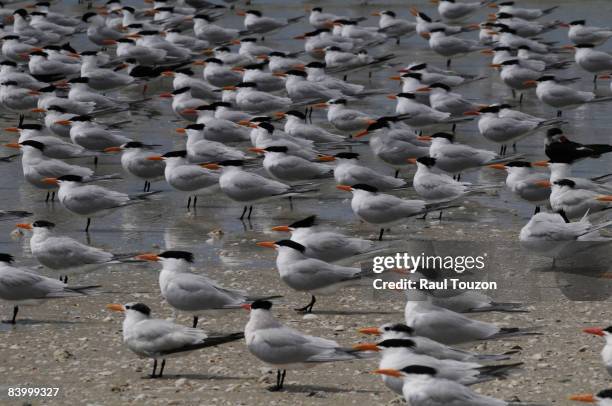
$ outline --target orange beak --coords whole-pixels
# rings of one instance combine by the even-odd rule
[[[428,92],[432,89],[429,87],[422,87],[417,89],[416,90],[416,91],[421,92]]]
[[[293,39],[298,40],[303,40],[307,37],[304,35],[299,35],[294,37],[293,38]]]
[[[28,223],[20,223],[16,225],[16,227],[29,230],[32,230],[32,225]]]
[[[400,372],[400,371],[393,369],[380,369],[373,371],[374,372],[372,373],[385,375],[389,376],[399,378],[402,376]]]
[[[273,73],[273,76],[280,77],[287,77],[287,74],[283,73]]]
[[[237,90],[237,87],[235,86],[226,86],[222,87],[222,90]]]
[[[552,184],[550,181],[544,180],[543,181],[539,181],[535,182],[535,185],[544,188],[549,188],[553,185]]]
[[[258,153],[264,153],[266,152],[265,149],[253,147],[249,148],[248,147],[248,151]]]
[[[256,245],[262,247],[276,249],[276,247],[277,247],[275,242],[265,241],[267,242],[257,242]]]
[[[59,120],[54,123],[55,124],[67,126],[71,125],[73,123],[69,120]]]
[[[272,231],[283,232],[290,232],[291,230],[292,229],[288,226],[276,226],[271,229]]]
[[[345,185],[337,185],[336,188],[340,190],[346,191],[347,192],[351,192],[353,190],[351,186]]]
[[[490,50],[484,50],[480,51],[481,54],[486,55],[494,55],[494,51],[489,49]]]
[[[188,115],[197,115],[198,113],[197,109],[189,108],[181,111],[181,114]]]
[[[487,166],[490,168],[501,170],[505,170],[506,168],[507,167],[503,164],[492,164]]]
[[[393,76],[388,78],[391,80],[398,81],[400,81],[402,80],[401,76]]]
[[[502,68],[502,65],[501,64],[493,63],[488,65],[491,67],[496,68]]]
[[[424,135],[422,136],[417,136],[416,139],[422,141],[431,141],[434,139],[430,136]]]
[[[242,304],[240,307],[248,311],[252,310],[251,309],[251,304]]]
[[[588,403],[596,403],[596,400],[594,395],[590,394],[581,394],[577,395],[573,395],[569,397],[569,400],[578,401]]]
[[[44,183],[52,185],[59,185],[57,178],[43,178],[42,181]]]
[[[4,131],[10,132],[14,132],[19,133],[20,131],[21,130],[17,127],[7,127],[9,128],[5,128]]]
[[[361,344],[357,344],[352,346],[353,349],[359,351],[372,351],[379,352],[380,350],[377,345],[378,344],[372,343],[363,343]]]
[[[184,134],[186,133],[186,129],[184,128],[177,128],[176,127],[175,132],[180,134]]]
[[[283,112],[276,112],[274,113],[275,117],[279,118],[283,118],[287,115]]]
[[[549,166],[549,162],[547,161],[537,161],[532,163],[532,166],[544,167],[548,167]]]
[[[207,65],[206,64],[206,62],[201,60],[196,60],[192,62],[192,65],[201,66]]]
[[[415,7],[411,7],[410,10],[411,15],[416,16],[418,16],[419,12],[417,8]]]
[[[367,135],[369,132],[367,130],[363,130],[359,132],[354,135],[355,138],[360,138]]]
[[[231,71],[242,73],[246,70],[245,69],[240,67],[234,67],[230,69],[233,70]]]
[[[110,304],[106,305],[106,308],[112,311],[119,312],[123,312],[125,311],[125,307],[123,305],[119,304]]]
[[[322,103],[317,103],[311,106],[311,107],[316,108],[327,108],[329,106],[328,103],[324,102]]]
[[[575,46],[571,45],[565,45],[560,48],[571,50],[575,50],[576,48]]]
[[[408,158],[407,157],[406,162],[410,164],[415,164],[417,163],[417,159],[415,158]]]
[[[523,84],[525,86],[531,87],[533,86],[537,86],[538,82],[534,80],[526,80],[528,81],[524,81]]]
[[[31,109],[30,111],[36,113],[45,113],[46,111],[46,109],[40,108],[33,108],[35,109]]]
[[[141,254],[136,256],[135,258],[139,260],[149,261],[154,262],[156,262],[160,260],[160,258],[157,254],[151,253],[144,253],[146,254]]]
[[[612,202],[612,195],[604,195],[596,198],[597,201],[606,202]]]
[[[103,45],[116,45],[117,43],[117,41],[110,39],[106,39],[102,41]]]
[[[169,93],[165,92],[167,93],[162,93],[158,96],[161,98],[173,98],[173,94]]]
[[[599,328],[586,328],[582,330],[585,334],[586,333],[599,336],[604,336],[604,334],[603,329]]]
[[[172,71],[164,71],[163,73],[162,71],[162,76],[169,77],[174,77],[175,75],[176,74]]]
[[[597,77],[600,79],[608,79],[612,78],[612,76],[610,75],[601,75]]]
[[[5,147],[17,149],[21,149],[21,145],[17,143],[8,143],[3,145],[5,146]]]
[[[362,328],[357,331],[360,333],[370,335],[374,335],[378,336],[381,335],[380,329],[377,327],[370,327],[366,328]]]
[[[382,15],[378,12],[374,12],[370,15],[372,16],[376,16],[379,17]]]
[[[386,97],[391,100],[396,100],[397,98],[397,96],[395,95],[387,95]]]
[[[328,155],[322,155],[317,158],[318,161],[324,162],[328,162],[335,161],[336,158],[334,156]]]
[[[208,163],[204,164],[199,165],[204,168],[212,170],[216,170],[220,169],[220,166],[218,164],[212,163]]]
[[[476,116],[480,115],[480,112],[476,111],[468,111],[463,113],[464,116]]]
[[[236,15],[241,16],[246,16],[246,13],[243,11],[236,11]]]
[[[150,156],[146,158],[146,160],[157,161],[162,161],[165,159],[161,156],[157,155],[153,156]]]
[[[104,149],[103,152],[118,152],[122,151],[122,148],[117,146],[113,147],[109,147]]]

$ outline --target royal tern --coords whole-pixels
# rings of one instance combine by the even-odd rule
[[[250,218],[252,211],[252,203],[257,201],[268,200],[308,193],[317,190],[311,185],[299,185],[291,186],[242,169],[243,161],[239,160],[230,160],[204,166],[211,169],[221,166],[222,173],[219,179],[219,184],[222,191],[231,199],[238,202],[249,204],[250,207],[245,206],[240,218],[242,220],[246,213],[248,207],[249,211],[247,218]]]
[[[405,123],[414,128],[426,128],[434,125],[447,124],[452,124],[453,126],[457,123],[471,120],[465,117],[451,117],[451,113],[439,111],[431,107],[417,102],[415,93],[402,93],[394,94],[387,97],[397,101],[395,111]]]
[[[197,202],[197,197],[204,195],[211,195],[219,190],[219,174],[215,171],[207,169],[199,165],[189,163],[187,159],[187,151],[183,150],[168,152],[162,155],[154,155],[147,158],[148,160],[165,162],[164,176],[169,185],[173,188],[182,192],[186,192],[189,196],[188,198],[187,209],[189,209],[193,198],[193,204],[195,209]]]
[[[375,187],[364,184],[358,184],[354,185],[340,185],[336,186],[338,189],[352,193],[351,207],[355,215],[362,220],[368,223],[381,226],[378,240],[382,240],[385,228],[387,226],[405,221],[409,218],[425,214],[430,211],[439,210],[456,206],[451,205],[447,202],[437,203],[430,203],[420,200],[407,200],[388,194],[379,193]]]
[[[424,336],[441,343],[453,345],[475,341],[538,334],[529,329],[500,327],[494,324],[476,320],[459,313],[440,307],[426,301],[407,301],[405,309],[406,324],[414,329],[416,336]]]
[[[371,251],[375,247],[372,241],[360,239],[355,237],[348,237],[339,233],[322,229],[317,223],[316,216],[313,215],[301,220],[294,222],[287,226],[277,226],[272,228],[272,231],[291,233],[291,239],[305,247],[304,255],[308,257],[318,259],[327,262],[333,262]]]
[[[287,79],[284,84],[288,95],[292,100],[299,101],[315,101],[341,98],[345,95],[341,91],[331,88],[330,88],[323,83],[307,80],[308,76],[306,72],[298,70],[291,70],[285,73],[276,73],[275,76],[285,76]]]
[[[429,101],[432,108],[438,111],[449,113],[452,115],[457,116],[461,115],[467,111],[474,110],[477,106],[476,104],[464,98],[464,96],[460,94],[452,92],[450,87],[442,83],[434,83],[427,86],[416,89],[417,92],[429,92]]]
[[[189,162],[196,163],[205,163],[229,160],[241,160],[246,159],[247,155],[243,152],[235,148],[226,145],[221,142],[214,141],[207,139],[204,132],[205,124],[191,124],[183,128],[178,128],[176,133],[182,133],[187,135],[186,149]]]
[[[47,132],[43,130],[43,126],[39,124],[22,124],[18,127],[9,127],[4,129],[4,131],[19,133],[19,137],[18,144],[28,140],[37,141],[43,144],[42,154],[48,158],[65,159],[93,156],[93,154],[87,151],[81,146],[73,144],[73,143],[48,134]],[[10,145],[16,147],[16,145]]]
[[[245,327],[245,336],[247,348],[250,353],[265,363],[278,369],[276,386],[269,389],[276,391],[282,390],[287,369],[306,369],[315,366],[319,363],[356,360],[363,358],[359,351],[342,347],[336,341],[304,334],[294,329],[281,324],[270,312],[273,303],[263,300],[258,300],[244,307],[250,310],[250,318]]]
[[[46,177],[41,181],[54,187],[59,186],[58,197],[64,208],[73,213],[82,216],[87,217],[87,222],[85,232],[88,232],[92,217],[105,216],[118,209],[146,201],[146,197],[159,192],[149,192],[131,195],[111,190],[100,186],[84,184],[84,177],[76,175],[64,175],[57,177]]]
[[[200,63],[205,65],[203,72],[204,79],[213,86],[222,87],[235,85],[241,82],[242,78],[240,73],[232,70],[230,66],[225,65],[220,59],[214,58],[209,58]]]
[[[527,20],[534,20],[551,13],[556,10],[559,6],[555,6],[545,9],[531,9],[516,7],[515,5],[515,1],[506,1],[495,4],[490,4],[489,7],[498,8],[499,12],[508,13],[520,18]]]
[[[539,213],[539,206],[548,201],[551,192],[550,188],[538,186],[538,182],[546,181],[549,177],[545,174],[533,172],[531,163],[526,161],[511,161],[504,164],[502,163],[487,165],[492,168],[504,170],[508,173],[505,182],[508,189],[515,195],[528,202],[536,205],[535,211]]]
[[[327,28],[331,28],[333,26],[333,22],[337,20],[351,20],[351,18],[344,16],[340,16],[329,13],[323,12],[322,7],[315,7],[310,10],[308,21],[310,25],[317,29]],[[366,19],[363,17],[361,17],[353,20],[357,21],[361,21]]]
[[[192,252],[171,250],[156,254],[141,254],[136,256],[137,259],[155,262],[161,262],[162,268],[159,277],[159,286],[163,297],[173,309],[193,314],[193,328],[197,327],[198,320],[203,311],[217,309],[234,309],[239,308],[243,305],[260,299],[248,296],[245,291],[226,288],[204,274],[197,274],[190,271],[194,258]]]
[[[344,136],[330,132],[316,125],[307,123],[305,114],[296,110],[290,110],[286,112],[278,112],[274,114],[278,117],[287,119],[283,129],[285,133],[291,136],[308,140],[318,143],[332,143],[347,140]]]
[[[575,20],[566,25],[569,27],[568,34],[569,40],[575,44],[589,44],[600,45],[606,42],[612,35],[612,29],[608,28],[589,26],[586,25],[586,20]]]
[[[38,262],[47,267],[54,270],[72,270],[76,269],[81,270],[90,269],[100,265],[115,263],[127,260],[133,257],[133,254],[115,254],[104,250],[80,243],[76,240],[66,236],[59,236],[54,233],[55,224],[45,220],[38,220],[31,223],[21,223],[16,225],[19,228],[32,231],[32,236],[30,240],[30,249],[32,254]]]
[[[186,110],[195,108],[206,103],[205,100],[196,98],[192,95],[190,87],[185,87],[171,91],[170,93],[166,92],[160,94],[159,97],[164,98],[171,98],[172,102],[171,106],[174,113],[180,118],[191,121],[195,121],[195,118],[193,114],[185,114]]]
[[[537,182],[539,186],[546,187],[551,187],[550,204],[553,210],[557,213],[561,214],[568,223],[570,219],[583,217],[586,213],[594,213],[612,208],[610,204],[612,201],[612,196],[608,195],[604,195],[593,190],[576,188],[576,181],[569,179],[559,179],[552,182],[548,181]]]
[[[552,258],[553,262],[559,258],[567,258],[582,252],[588,252],[588,249],[600,244],[609,244],[611,239],[601,235],[598,231],[612,226],[612,222],[607,221],[592,225],[586,214],[579,221],[568,223],[560,214],[540,212],[535,214],[521,230],[519,240],[523,247],[542,256]]]
[[[151,318],[151,310],[147,305],[140,303],[129,303],[124,305],[118,304],[110,304],[106,306],[110,310],[125,313],[122,329],[123,341],[129,349],[140,357],[154,359],[153,370],[149,378],[161,378],[165,367],[166,358],[186,355],[192,351],[235,341],[243,338],[244,334],[240,332],[220,335],[210,336],[201,330],[178,325],[166,320]],[[162,360],[159,374],[156,374],[158,359]]]
[[[218,25],[212,24],[212,21],[210,17],[204,14],[198,14],[193,17],[194,24],[193,28],[195,36],[197,39],[206,41],[212,44],[218,44],[225,43],[240,36],[241,34],[240,30],[236,29],[226,28]]]
[[[238,52],[239,55],[243,55],[247,56],[251,58],[256,58],[260,56],[265,56],[270,54],[275,49],[262,45],[258,44],[258,40],[253,37],[249,37],[231,41],[232,44],[236,45],[240,45]]]
[[[243,82],[252,82],[257,85],[257,89],[266,92],[275,92],[285,88],[285,81],[281,74],[278,73],[274,74],[270,72],[266,72],[264,69],[267,65],[264,61],[263,63],[245,65],[245,66],[232,69],[236,71],[243,72],[243,76],[242,78]]]
[[[425,354],[418,347],[417,342],[409,338],[394,338],[383,340],[377,343],[365,343],[354,345],[354,349],[362,351],[372,351],[381,353],[378,369],[401,369],[410,365],[418,364],[436,369],[440,378],[466,385],[470,385],[485,382],[499,378],[506,378],[507,374],[522,363],[514,364],[484,366],[478,363],[436,358]],[[402,393],[403,381],[389,376],[383,376],[383,381],[388,388],[401,395]]]
[[[430,30],[429,43],[430,48],[435,52],[440,55],[447,58],[447,67],[450,66],[452,58],[469,54],[469,53],[485,49],[485,46],[476,41],[459,38],[460,37],[448,36],[445,32],[445,28],[435,28]]]
[[[432,30],[441,29],[448,35],[453,35],[470,30],[472,27],[466,27],[466,28],[454,25],[448,25],[442,22],[438,21],[433,21],[431,17],[424,13],[419,11],[416,7],[411,7],[410,10],[411,14],[416,17],[416,27],[415,29],[418,35],[422,37],[427,39]]]
[[[379,17],[379,32],[380,32],[391,38],[396,38],[396,44],[400,44],[400,37],[409,36],[415,33],[417,24],[413,22],[404,19],[398,18],[395,12],[390,10],[385,10],[371,14]]]
[[[241,110],[251,113],[263,113],[273,111],[277,111],[287,107],[293,105],[293,101],[287,97],[278,96],[273,94],[258,90],[257,85],[253,82],[242,82],[235,86],[238,90],[236,97],[236,106]]]
[[[358,331],[363,334],[379,336],[381,340],[394,339],[409,339],[417,344],[413,349],[415,353],[420,354],[427,355],[438,359],[468,362],[500,361],[509,359],[512,352],[501,354],[480,354],[462,349],[446,345],[422,336],[416,336],[413,328],[401,323],[386,323],[378,327],[374,327],[360,328]]]
[[[264,159],[262,163],[265,170],[271,177],[280,181],[290,182],[326,178],[332,178],[334,169],[328,165],[317,162],[313,162],[298,156],[288,154],[288,146],[269,146],[265,148],[250,148],[250,151],[265,154]]]
[[[151,183],[164,177],[165,165],[163,161],[150,160],[149,157],[158,155],[152,150],[152,146],[143,143],[138,141],[130,141],[118,146],[104,148],[104,152],[122,152],[121,159],[122,168],[128,173],[133,176],[144,181],[143,191],[146,192],[150,191]]]
[[[319,103],[312,107],[327,108],[327,120],[337,129],[341,131],[348,132],[363,130],[376,121],[366,114],[359,111],[347,108],[347,100],[343,98],[339,99],[333,99],[329,100],[325,103]]]
[[[123,33],[113,28],[106,25],[106,21],[104,17],[93,12],[87,12],[81,17],[82,21],[88,25],[87,30],[87,38],[94,44],[100,46],[107,46],[112,44],[117,40],[123,37]]]
[[[486,0],[479,2],[472,2],[468,3],[464,2],[457,2],[454,0],[434,0],[432,1],[438,5],[438,12],[443,20],[456,23],[464,20],[469,17],[477,11],[484,8],[489,4],[494,2],[496,0]]]
[[[508,402],[480,394],[459,383],[440,377],[437,370],[428,366],[418,365],[409,365],[400,370],[392,369],[380,369],[373,372],[403,380],[402,392],[404,399],[412,406],[442,406],[446,405],[467,406],[513,406],[527,405],[529,404],[518,402]]]
[[[392,176],[382,174],[373,169],[363,165],[360,165],[358,159],[360,154],[349,152],[341,152],[334,155],[319,156],[319,160],[326,161],[333,161],[337,163],[334,169],[334,177],[337,184],[351,185],[358,184],[367,184],[375,187],[379,190],[383,191],[401,188],[406,186],[406,181]]]
[[[177,90],[182,88],[189,87],[192,95],[195,99],[214,100],[219,100],[220,96],[216,87],[212,86],[203,80],[197,79],[193,77],[195,73],[191,68],[180,68],[173,70],[167,70],[162,72],[162,76],[169,77],[173,77],[173,83],[172,81],[173,90]]]
[[[252,33],[263,34],[269,33],[293,24],[304,18],[304,16],[299,16],[283,20],[275,19],[271,17],[263,16],[262,12],[257,10],[248,10],[244,11],[238,11],[237,14],[244,17],[244,21],[243,21],[245,29]]]
[[[11,254],[2,253],[0,256],[0,298],[14,305],[12,319],[6,322],[16,325],[16,318],[19,310],[19,306],[30,306],[39,305],[50,299],[81,297],[86,296],[95,290],[99,286],[78,286],[70,287],[61,281],[36,274],[27,269],[16,267],[12,265],[14,258]]]

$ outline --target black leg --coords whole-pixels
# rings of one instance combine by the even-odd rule
[[[557,117],[561,117],[562,115],[562,110],[558,110],[557,113]]]
[[[268,390],[272,392],[279,391],[281,388],[281,369],[277,370],[276,383],[274,386],[268,388]]]
[[[453,123],[451,131],[453,133],[457,132],[456,131],[456,123]]]
[[[418,219],[422,220],[426,220],[427,218],[428,212],[426,211],[423,215],[423,216]]]
[[[85,232],[88,232],[91,222],[91,218],[87,218],[87,222],[85,230]]]
[[[247,206],[246,207],[245,205],[242,213],[239,219],[242,220],[243,220],[244,217],[247,210]]]
[[[51,195],[51,201],[53,202],[55,199],[56,193],[54,190]]]
[[[562,210],[558,212],[562,217],[566,223],[570,223],[571,222],[569,218],[567,216],[564,210]]]
[[[452,62],[450,58],[447,60],[447,62],[446,67],[449,68],[450,68],[451,64],[451,62]]]
[[[284,385],[284,382],[286,374],[286,370],[283,370],[280,378],[280,382],[279,389],[282,389]]]
[[[514,101],[516,98],[516,93],[515,89],[510,90],[512,91],[512,97]]]
[[[394,177],[397,178],[399,176],[400,170],[398,169],[396,169]]]
[[[16,319],[18,312],[19,308],[18,306],[14,306],[13,311],[13,315],[11,320],[2,321],[5,323],[12,324],[16,324]]]
[[[197,196],[194,196],[193,199],[193,207],[195,211],[197,200]]]
[[[94,159],[94,166],[97,167],[98,163],[98,156],[95,156]]]
[[[457,181],[460,181],[461,177],[461,173],[458,173],[457,176]]]
[[[143,192],[146,192],[147,190],[147,181],[145,180],[143,188]]]
[[[396,40],[396,45],[400,45],[400,38],[399,36]]]
[[[594,75],[593,81],[593,85],[594,89],[597,89],[597,75]]]
[[[305,306],[301,308],[293,309],[296,311],[311,313],[314,305],[316,302],[316,297],[313,295],[311,295],[311,301]]]
[[[517,146],[515,141],[512,145],[513,151],[515,154],[517,151]]]
[[[249,206],[249,210],[247,218],[248,219],[250,220],[251,219],[252,209],[253,211],[253,206],[251,206],[253,205]]]
[[[347,75],[344,75],[343,78],[344,81],[347,81]]]
[[[160,371],[158,377],[162,377],[166,361],[167,360],[163,359],[161,364]]]
[[[199,318],[198,316],[194,316],[193,319],[193,323],[192,328],[196,328],[198,323]]]
[[[150,378],[156,378],[157,363],[157,359],[154,359],[153,368],[153,370],[150,376]]]
[[[50,197],[50,193],[52,192],[48,191],[46,195],[45,202],[48,202]]]
[[[380,231],[378,240],[381,241],[382,241],[382,239],[384,232],[384,228],[381,228]]]
[[[189,209],[191,205],[191,196],[188,197],[187,209]]]
[[[68,275],[65,275],[63,281],[66,285],[68,282]]]
[[[522,105],[523,99],[524,94],[521,92],[519,99],[519,105]]]
[[[293,212],[294,207],[293,206],[292,196],[289,196],[288,199],[291,212],[292,210]]]
[[[534,211],[534,215],[539,213],[540,211],[540,206],[536,206]]]
[[[443,216],[443,211],[440,211],[438,219],[440,220],[438,221],[441,221]]]

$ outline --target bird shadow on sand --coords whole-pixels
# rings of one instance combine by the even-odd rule
[[[371,390],[367,390],[350,388],[334,387],[315,385],[298,385],[288,384],[283,387],[282,391],[289,393],[305,393],[309,394],[318,392],[331,393],[368,393],[377,394],[381,391]]]
[[[78,325],[87,324],[90,322],[84,321],[77,321],[55,320],[47,320],[25,319],[19,319],[16,324],[9,323],[7,320],[2,320],[0,323],[0,332],[13,330],[22,327],[42,325],[59,325],[57,326],[66,325],[66,326],[73,325]]]
[[[400,313],[396,311],[385,311],[379,310],[381,311],[371,310],[317,310],[312,312],[313,314],[322,315],[377,315],[396,315]]]
[[[175,380],[183,378],[190,380],[217,380],[221,381],[230,380],[249,380],[256,379],[255,377],[235,376],[214,375],[208,374],[165,374],[161,377],[152,378],[148,375],[142,376],[141,379],[146,380]]]

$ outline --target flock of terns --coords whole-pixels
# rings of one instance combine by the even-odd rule
[[[596,49],[612,36],[612,29],[590,26],[583,19],[567,23],[549,19],[557,8],[527,9],[512,1],[461,2],[457,0],[438,0],[435,18],[414,7],[376,12],[378,26],[365,26],[367,18],[332,15],[319,7],[287,19],[270,18],[264,7],[242,10],[236,5],[217,5],[204,0],[146,0],[140,9],[111,0],[74,17],[58,11],[48,2],[1,8],[0,107],[19,120],[17,126],[4,129],[19,138],[3,146],[22,151],[1,158],[9,166],[20,160],[25,181],[72,214],[87,219],[85,231],[89,231],[92,219],[153,199],[174,198],[177,194],[152,190],[152,183],[161,179],[187,199],[187,208],[195,207],[199,197],[222,194],[244,206],[240,219],[252,217],[253,204],[275,199],[317,195],[321,184],[333,178],[339,190],[351,193],[350,208],[359,219],[378,228],[381,241],[387,228],[411,218],[458,207],[468,195],[494,192],[505,186],[518,198],[534,206],[535,213],[519,234],[524,246],[554,260],[568,254],[570,244],[580,240],[597,244],[610,240],[599,232],[612,222],[589,218],[612,207],[612,187],[607,173],[591,179],[572,176],[572,164],[612,152],[612,145],[580,143],[563,134],[563,111],[612,98],[577,89],[562,70],[574,64],[593,77],[595,87],[612,72],[612,55]],[[491,311],[524,311],[518,303],[496,303],[480,292],[464,291],[451,298],[429,292],[408,292],[404,323],[391,323],[359,330],[378,339],[346,348],[333,340],[307,335],[282,324],[271,311],[275,297],[262,297],[223,287],[203,274],[190,272],[193,253],[175,250],[135,255],[117,255],[56,234],[54,222],[38,219],[16,227],[31,231],[30,250],[39,263],[58,272],[120,262],[148,261],[160,263],[159,286],[163,298],[173,310],[194,316],[192,328],[152,317],[150,308],[143,303],[111,304],[108,309],[125,313],[122,336],[127,347],[141,357],[154,359],[152,378],[162,376],[167,358],[245,338],[248,352],[278,370],[275,390],[282,390],[287,369],[309,368],[324,362],[366,359],[380,355],[379,370],[385,385],[414,406],[464,406],[521,404],[495,399],[471,390],[469,386],[514,374],[522,363],[491,363],[508,360],[512,354],[477,354],[453,346],[477,341],[538,334],[533,328],[507,328],[469,318],[464,313]],[[276,266],[281,280],[294,291],[310,293],[311,301],[297,311],[312,312],[317,298],[365,281],[373,272],[339,263],[353,263],[382,248],[379,242],[341,234],[319,225],[314,215],[272,230],[291,234],[289,238],[257,245],[277,250]],[[15,324],[20,305],[38,304],[52,298],[75,298],[99,292],[99,286],[70,286],[65,275],[56,280],[13,265],[13,255],[0,253],[0,298],[14,305],[11,323]],[[518,107],[533,86],[538,101],[557,110],[556,117],[543,118],[530,115],[506,103],[479,104],[462,95],[459,89],[484,78],[449,70],[453,59],[476,52],[491,56],[491,72],[509,88]],[[168,152],[118,131],[124,123],[104,121],[113,115],[142,107],[159,97],[169,100],[172,111],[187,124],[175,131],[185,137],[185,148]],[[205,310],[247,308],[251,314],[244,331],[209,336],[196,326]],[[97,159],[119,153],[124,174],[143,180],[143,190],[128,195],[101,185],[123,174],[97,175]],[[414,34],[424,39],[446,68],[416,61],[408,63],[389,50],[405,48],[401,41]],[[265,38],[305,19],[312,29],[294,39],[302,49],[290,52],[268,47]],[[401,82],[400,93],[350,82],[351,77],[360,71],[372,74],[392,70],[398,74],[390,78]],[[499,153],[457,142],[456,131],[474,119],[482,137],[499,145]],[[530,162],[515,149],[519,140],[540,133],[546,134],[545,160]],[[485,168],[506,171],[506,184],[461,182],[461,174]],[[354,108],[355,101],[381,101],[385,95],[395,103],[394,113],[380,118]],[[368,144],[374,157],[396,171],[393,177],[363,164],[353,147]],[[612,327],[584,330],[607,339],[602,360],[612,374]],[[612,405],[612,391],[604,390],[595,395],[574,395],[572,400]],[[542,39],[547,32],[567,28],[571,45],[562,46]],[[244,17],[242,28],[227,28],[223,17],[234,12]],[[147,85],[172,80],[167,93],[149,94]],[[8,210],[0,212],[3,221],[31,216],[26,211]],[[77,35],[87,36],[88,46],[76,51],[68,40]],[[412,201],[396,194],[410,187],[420,198]],[[401,169],[417,166],[411,181],[399,176]],[[326,122],[312,122],[317,109],[326,109]],[[93,168],[72,163],[77,158],[91,159]],[[475,24],[466,21],[488,13],[485,23]],[[132,99],[119,92],[131,88]]]

